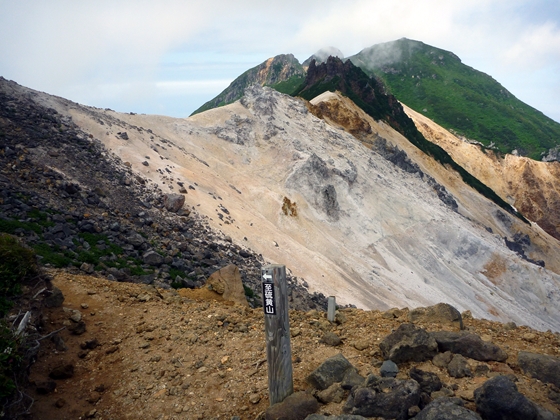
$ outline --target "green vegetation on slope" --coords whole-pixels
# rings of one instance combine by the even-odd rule
[[[494,79],[487,75],[461,63],[460,59],[452,53],[415,41],[401,39],[390,43],[374,45],[349,58],[353,63],[363,69],[369,75],[381,78],[392,94],[401,101],[417,111],[422,113],[443,127],[469,139],[478,141],[488,147],[493,147],[504,153],[509,153],[516,149],[523,155],[540,160],[542,153],[560,143],[560,124],[517,99]]]

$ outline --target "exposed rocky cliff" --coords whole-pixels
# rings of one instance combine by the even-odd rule
[[[532,221],[537,223],[540,227],[555,238],[560,240],[560,162],[552,159],[548,162],[540,162],[524,157],[509,154],[503,156],[466,141],[441,128],[429,119],[405,106],[405,110],[415,122],[418,128],[426,138],[445,149],[459,163],[490,187]]]
[[[213,99],[209,101],[193,112],[193,115],[204,111],[210,109],[229,104],[241,98],[246,88],[251,85],[256,84],[263,86],[275,85],[287,81],[292,78],[299,80],[299,78],[303,79],[305,72],[302,66],[296,58],[291,54],[283,54],[270,58],[254,68],[248,70],[233,81],[226,89]]]

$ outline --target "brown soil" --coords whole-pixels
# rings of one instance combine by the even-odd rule
[[[45,315],[52,331],[65,327],[59,334],[69,349],[57,352],[52,341],[46,340],[31,371],[31,381],[44,382],[53,368],[61,364],[73,364],[74,377],[56,381],[56,392],[39,396],[32,385],[28,392],[35,400],[32,410],[33,419],[206,419],[215,418],[228,419],[235,415],[245,419],[259,418],[269,405],[263,316],[262,309],[244,308],[219,300],[220,296],[208,290],[188,291],[158,290],[150,286],[113,282],[99,278],[56,271],[53,283],[62,290],[65,297],[63,308],[49,309]],[[324,313],[290,311],[294,380],[294,390],[307,390],[306,376],[327,358],[341,352],[362,374],[379,373],[374,362],[381,358],[378,343],[401,323],[407,321],[407,309],[383,312],[345,309],[340,312],[347,319],[339,325],[328,323]],[[483,376],[459,379],[449,377],[445,371],[428,362],[416,366],[435,373],[474,409],[472,392],[495,373],[513,373],[518,378],[517,387],[535,402],[557,413],[560,408],[548,398],[550,386],[522,375],[516,364],[516,353],[521,350],[559,356],[559,334],[533,331],[525,327],[510,329],[498,323],[464,317],[466,328],[499,345],[509,354],[507,363],[488,363],[491,372]],[[81,335],[72,335],[69,309],[80,311],[88,330]],[[337,348],[321,343],[325,331],[333,331],[344,340]],[[340,414],[343,403],[321,406],[321,413]],[[82,348],[86,342],[95,338],[100,346],[89,350]],[[412,364],[402,364],[398,377],[405,378]],[[421,325],[429,331],[443,329],[439,324]],[[473,369],[482,362],[470,361]]]

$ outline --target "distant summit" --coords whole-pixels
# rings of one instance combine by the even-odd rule
[[[348,58],[369,75],[381,79],[388,89],[393,94],[402,102],[464,139],[502,153],[515,153],[539,160],[560,142],[560,124],[519,100],[493,78],[462,63],[460,58],[453,53],[416,41],[404,38],[395,41],[373,45]]]
[[[297,59],[291,54],[282,54],[268,59],[259,65],[248,70],[236,79],[223,91],[217,96],[194,111],[192,115],[214,108],[232,103],[241,98],[246,88],[251,85],[256,84],[263,86],[270,86],[280,91],[291,90],[302,82],[305,77],[305,71]],[[287,85],[282,83],[292,79],[293,87],[289,82]]]
[[[330,47],[322,48],[303,62],[302,65],[306,70],[313,59],[318,64],[326,62],[329,56],[337,57],[343,60],[344,54],[340,50],[335,47]]]

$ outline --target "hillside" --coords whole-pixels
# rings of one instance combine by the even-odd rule
[[[391,92],[402,102],[449,130],[472,141],[477,141],[502,153],[512,153],[515,149],[518,154],[539,160],[551,149],[558,145],[560,134],[560,124],[547,117],[537,110],[520,101],[490,76],[465,65],[455,54],[415,41],[404,38],[399,40],[369,47],[348,58],[355,64],[372,76],[380,78]]]
[[[282,263],[288,268],[296,391],[306,390],[324,403],[315,409],[320,413],[360,412],[360,406],[348,388],[331,400],[305,378],[329,357],[341,352],[367,382],[360,392],[378,389],[381,362],[389,357],[382,344],[388,335],[410,321],[413,309],[445,302],[462,311],[466,330],[502,347],[499,360],[457,359],[459,370],[430,357],[420,362],[399,362],[397,382],[380,382],[413,387],[410,416],[418,414],[437,396],[454,396],[471,411],[481,407],[473,391],[502,373],[517,378],[519,390],[543,409],[558,413],[558,387],[529,377],[519,360],[518,351],[557,356],[560,309],[560,248],[557,241],[536,226],[510,214],[466,184],[459,173],[426,154],[391,126],[416,128],[393,97],[379,97],[397,119],[376,120],[348,97],[327,91],[307,102],[260,86],[249,87],[240,101],[184,119],[120,113],[81,105],[0,79],[0,186],[0,231],[13,234],[36,251],[49,274],[30,281],[8,320],[14,327],[32,312],[26,332],[29,348],[26,359],[37,359],[29,385],[16,403],[26,408],[32,403],[36,418],[147,418],[159,416],[262,418],[267,402],[259,268],[266,263]],[[208,289],[210,274],[231,264],[236,265],[248,305],[236,306]],[[436,375],[444,382],[439,394],[421,396],[412,366]],[[339,304],[358,308],[341,308],[335,324],[324,320],[325,295],[335,295]],[[437,320],[415,320],[418,326],[432,333],[450,327]]]
[[[540,162],[524,157],[509,154],[504,156],[485,150],[478,145],[469,143],[445,130],[423,115],[403,105],[406,112],[414,121],[421,133],[430,141],[441,146],[463,167],[495,191],[498,195],[511,204],[529,219],[535,222],[549,234],[560,241],[560,162],[556,161],[548,162]]]
[[[224,301],[215,293],[185,293],[128,283],[113,282],[94,277],[53,272],[54,284],[62,290],[65,298],[63,306],[48,309],[44,314],[49,326],[44,333],[60,330],[54,340],[45,340],[31,373],[32,385],[25,391],[35,399],[29,418],[39,420],[88,418],[105,419],[186,418],[216,418],[262,419],[269,405],[266,355],[262,309],[243,308]],[[345,309],[339,312],[336,323],[329,323],[322,311],[290,311],[291,342],[295,391],[307,391],[323,401],[316,411],[323,414],[338,415],[342,413],[349,390],[332,400],[313,388],[305,378],[328,358],[340,354],[350,361],[363,379],[370,374],[379,375],[383,354],[379,345],[390,333],[409,320],[411,310],[395,309],[383,312]],[[434,361],[399,363],[397,380],[410,380],[414,367],[440,377],[443,388],[426,395],[424,403],[439,396],[454,397],[471,410],[476,410],[474,391],[491,378],[502,375],[514,378],[520,392],[539,406],[558,415],[560,411],[560,392],[556,386],[530,377],[520,366],[517,359],[519,351],[558,356],[560,335],[473,318],[464,312],[463,320],[466,331],[475,334],[505,350],[509,358],[504,362],[466,359],[470,374],[463,376]],[[418,326],[430,331],[449,330],[449,325],[436,319],[416,321]],[[87,327],[82,335],[70,333],[76,313],[80,314]],[[63,378],[52,379],[48,376],[60,366],[72,366],[72,373]],[[341,342],[331,341],[338,336]]]

